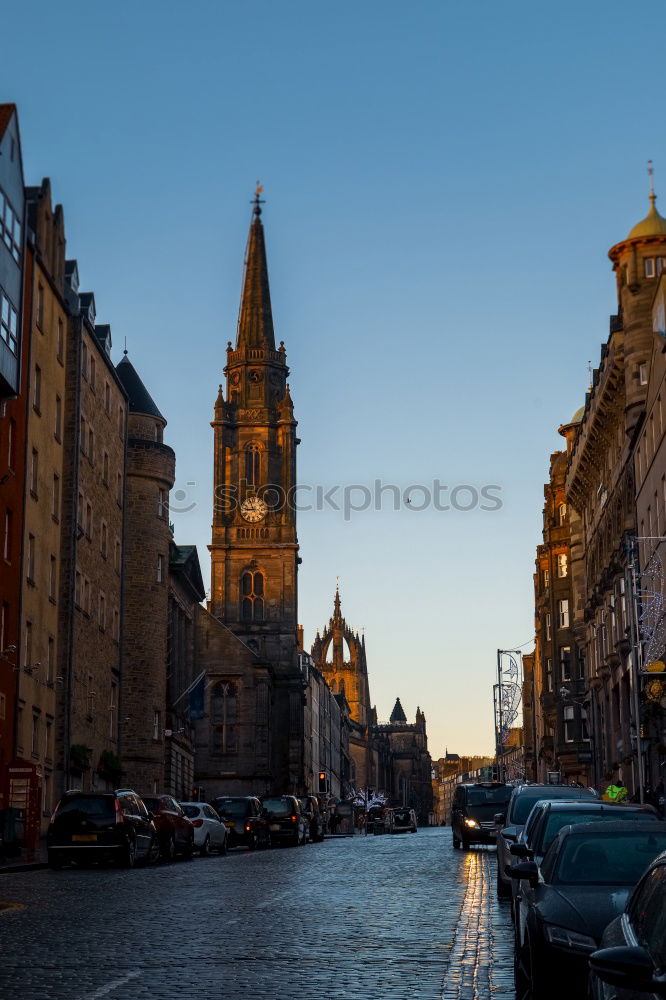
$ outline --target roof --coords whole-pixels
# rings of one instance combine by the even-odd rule
[[[6,103],[4,104],[0,104],[0,139],[2,139],[12,117],[16,112],[16,105],[11,103]]]
[[[650,200],[650,209],[647,216],[632,228],[627,238],[631,239],[652,236],[666,235],[666,220],[657,212],[655,204],[656,196],[652,191],[649,196]]]
[[[242,293],[237,332],[237,347],[262,347],[275,350],[275,341],[263,226],[261,220],[261,210],[259,200],[255,204],[246,251]]]
[[[390,717],[390,723],[406,723],[407,719],[399,697],[398,697]]]
[[[203,600],[206,594],[199,562],[197,549],[196,545],[178,545],[172,542],[170,546],[169,559],[169,567],[171,572],[182,574],[186,579],[193,593],[199,602]]]
[[[584,415],[585,409],[585,405],[583,405],[576,410],[571,419],[570,423],[573,424],[581,423]]]
[[[126,354],[116,366],[117,374],[128,396],[130,412],[148,415],[165,420]]]

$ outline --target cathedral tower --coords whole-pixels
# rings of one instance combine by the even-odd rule
[[[371,720],[371,711],[365,647],[365,642],[347,624],[341,612],[340,590],[336,588],[333,615],[321,636],[318,631],[312,650],[312,656],[333,692],[344,694],[350,707],[351,719],[365,730]]]
[[[287,378],[289,373],[283,341],[276,350],[259,188],[255,197],[247,247],[235,347],[228,342],[225,367],[226,387],[220,386],[214,410],[214,491],[211,554],[211,589],[210,612],[272,667],[274,690],[272,771],[276,789],[295,792],[302,780],[303,706],[302,678],[299,669],[297,635],[297,567],[299,560],[293,492],[296,482],[296,424]]]

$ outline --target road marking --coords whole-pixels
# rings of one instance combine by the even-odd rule
[[[125,976],[117,980],[111,982],[100,988],[90,995],[89,1000],[97,1000],[102,997],[106,996],[131,980],[140,976],[140,972],[136,971],[129,973]]]

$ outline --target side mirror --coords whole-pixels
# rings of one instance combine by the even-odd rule
[[[503,825],[505,821],[505,813],[500,813],[494,814],[494,820],[495,824],[499,825]]]
[[[506,874],[513,879],[526,880],[534,887],[538,882],[538,867],[534,861],[524,861],[512,867],[507,866],[506,870]]]
[[[654,993],[660,996],[666,996],[666,980],[662,977],[655,977],[653,963],[648,952],[643,947],[619,946],[596,951],[589,958],[590,967],[603,982],[625,989],[639,992]]]
[[[523,843],[515,843],[510,845],[509,849],[509,853],[514,856],[527,859],[531,858],[532,854],[531,850]]]

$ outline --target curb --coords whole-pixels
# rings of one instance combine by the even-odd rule
[[[39,870],[43,870],[48,868],[47,862],[26,862],[26,863],[7,866],[0,866],[0,876],[6,874],[14,874],[22,872],[27,872]]]

